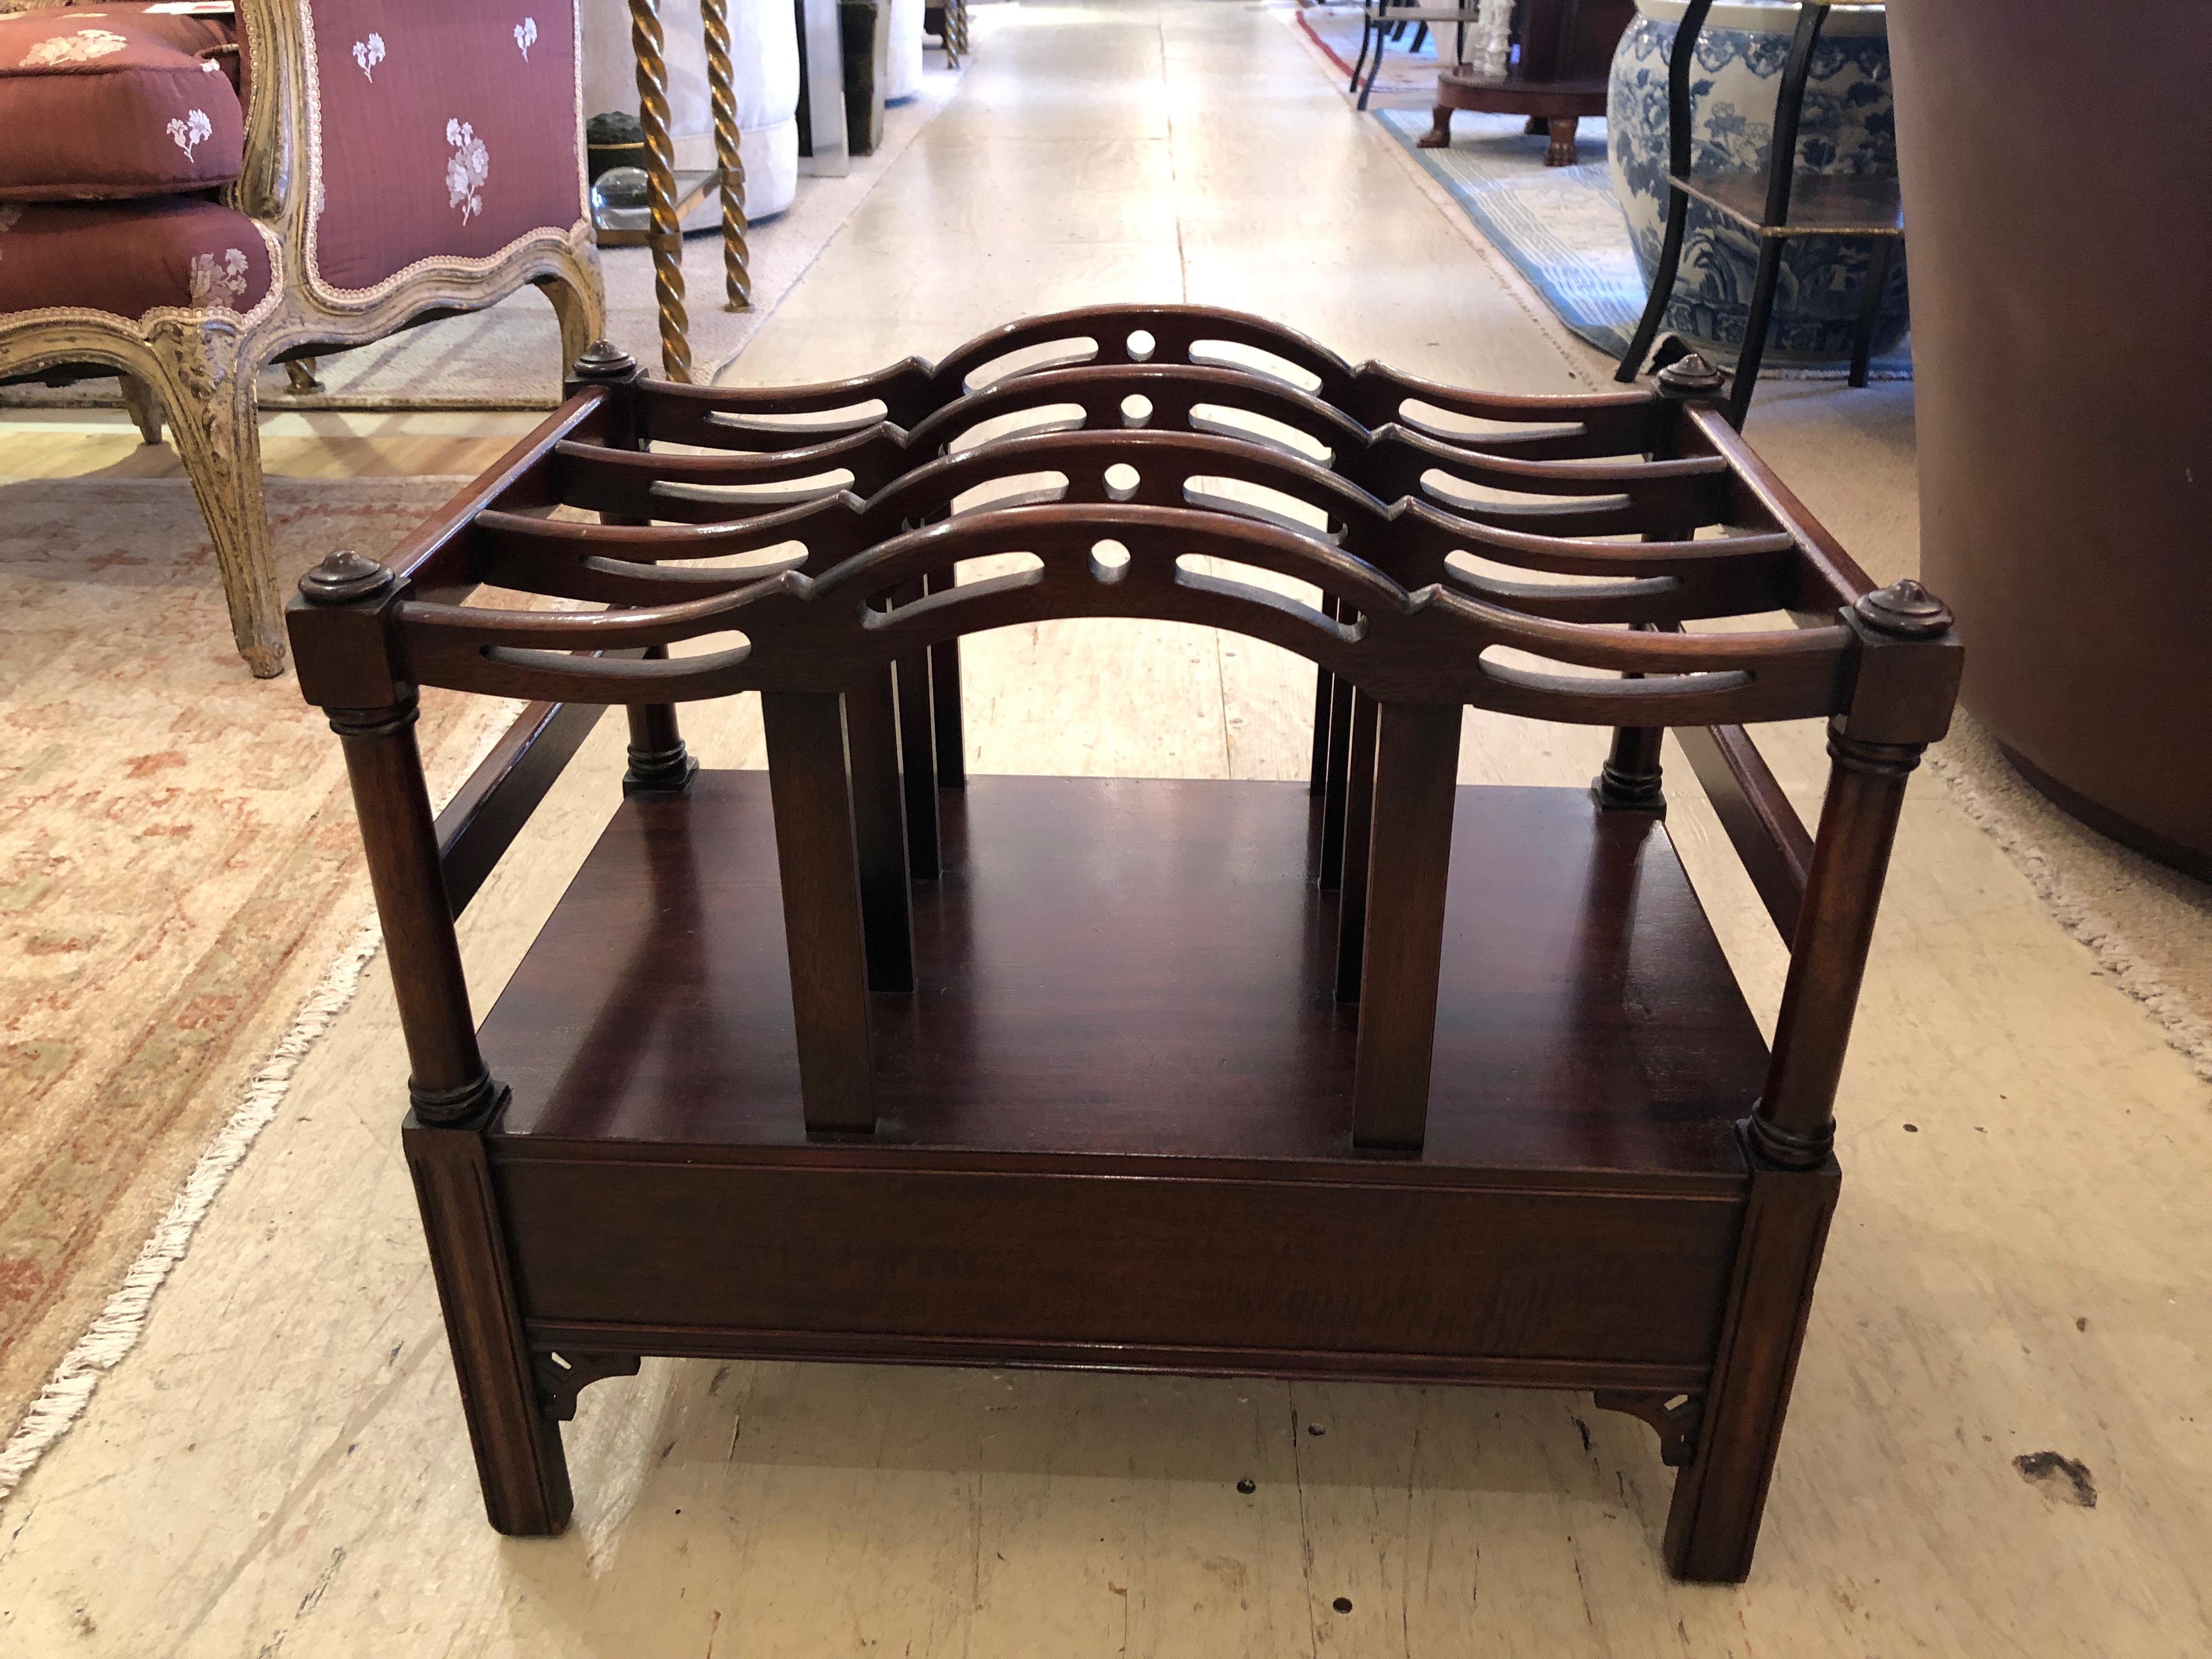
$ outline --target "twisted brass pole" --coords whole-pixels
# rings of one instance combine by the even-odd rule
[[[963,60],[970,54],[967,0],[947,0],[949,27],[956,37],[957,56]]]
[[[744,177],[731,58],[731,39],[727,16],[728,0],[701,0],[722,215],[722,232],[727,308],[746,310],[750,303],[744,196]]]
[[[653,265],[664,372],[671,380],[689,382],[691,364],[684,293],[682,230],[677,212],[673,142],[671,135],[664,34],[656,0],[629,0],[641,120],[645,137],[650,209],[648,240]]]

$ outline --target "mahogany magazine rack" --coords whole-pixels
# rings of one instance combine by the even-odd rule
[[[1718,408],[1719,377],[1692,356],[1647,390],[1559,398],[1482,396],[1342,359],[1257,318],[1192,307],[1116,307],[1041,317],[850,382],[767,390],[665,384],[605,346],[577,364],[566,404],[382,563],[336,553],[303,579],[289,617],[302,687],[343,739],[409,1050],[410,1111],[404,1127],[491,1524],[514,1534],[558,1532],[572,1509],[559,1432],[584,1385],[664,1354],[1458,1382],[1579,1389],[1650,1423],[1677,1477],[1664,1551],[1680,1576],[1731,1581],[1747,1574],[1838,1180],[1831,1111],[1907,774],[1948,721],[1961,659],[1945,608],[1911,581],[1877,590],[1742,443]],[[1310,783],[964,776],[957,641],[973,631],[1091,615],[1193,622],[1271,641],[1317,665]],[[453,926],[605,705],[629,714],[625,799],[479,1030]],[[1773,1052],[1765,1045],[1666,834],[1658,739],[1673,728],[1791,953]],[[1590,791],[1455,785],[1464,707],[1615,729]],[[433,819],[412,730],[419,685],[535,700],[451,805]],[[698,770],[678,732],[678,703],[759,691],[768,771]],[[1834,766],[1809,836],[1744,731],[1746,722],[1826,719]],[[480,584],[599,607],[520,611],[466,603]],[[955,580],[963,562],[1016,553],[1009,573]]]

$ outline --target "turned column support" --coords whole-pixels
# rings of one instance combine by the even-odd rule
[[[1831,1156],[1835,1131],[1832,1110],[1907,781],[1929,742],[1943,731],[1956,688],[1959,653],[1948,610],[1909,579],[1863,597],[1842,616],[1860,642],[1851,708],[1830,722],[1831,781],[1823,804],[1765,1087],[1745,1129],[1753,1149],[1773,1164],[1793,1170],[1819,1167]]]
[[[626,706],[629,734],[623,787],[625,795],[680,793],[688,789],[699,768],[681,735],[676,708],[672,704],[640,704]],[[581,388],[596,386],[607,389],[605,444],[611,448],[640,452],[650,447],[637,388],[642,372],[634,356],[602,339],[572,364],[567,385],[570,396]],[[645,648],[642,660],[665,660],[669,653],[664,645]],[[602,513],[602,523],[644,522]]]
[[[468,1125],[489,1118],[504,1092],[489,1078],[479,1051],[416,739],[417,698],[414,686],[383,678],[387,701],[372,707],[325,706],[331,726],[342,740],[410,1066],[408,1093],[416,1117],[426,1125]],[[299,592],[308,608],[355,612],[378,654],[356,670],[363,684],[382,677],[380,612],[398,584],[392,570],[349,550],[335,551],[300,580]]]

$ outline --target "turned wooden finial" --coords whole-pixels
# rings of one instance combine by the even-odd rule
[[[334,550],[301,577],[298,585],[301,594],[312,604],[325,605],[346,604],[381,592],[395,580],[394,574],[386,566],[349,550]]]
[[[1902,638],[1924,638],[1940,635],[1951,629],[1954,618],[1947,606],[1915,579],[1906,578],[1861,596],[1852,607],[1858,618],[1881,632]]]
[[[570,378],[583,382],[616,382],[633,379],[638,372],[638,363],[631,355],[605,339],[599,339],[574,361]]]
[[[1717,400],[1724,393],[1728,378],[1702,354],[1692,349],[1659,370],[1656,377],[1656,385],[1662,396],[1678,400]]]

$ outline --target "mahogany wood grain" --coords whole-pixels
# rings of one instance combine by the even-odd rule
[[[1423,1144],[1433,1051],[1462,714],[1456,706],[1385,704],[1379,712],[1376,744],[1369,886],[1361,981],[1364,998],[1354,1085],[1354,1141],[1358,1146],[1413,1150]]]
[[[940,830],[936,769],[938,743],[934,726],[932,646],[899,655],[891,664],[896,690],[896,709],[909,873],[917,881],[936,880],[941,866]]]
[[[1356,1003],[1360,1000],[1375,806],[1376,752],[1378,707],[1363,694],[1356,694],[1352,702],[1343,841],[1334,994],[1340,1002]]]
[[[867,957],[867,981],[871,993],[906,993],[915,988],[907,836],[895,690],[890,672],[880,670],[844,697],[852,789],[855,848]]]
[[[1786,1171],[1763,1166],[1754,1174],[1722,1336],[1698,1431],[1696,1454],[1677,1480],[1663,1543],[1669,1565],[1678,1577],[1705,1582],[1741,1583],[1749,1572],[1811,1304],[1811,1298],[1841,1178],[1831,1159],[1814,1169]]]
[[[935,782],[938,788],[963,788],[966,782],[960,643],[956,638],[928,648]],[[945,592],[955,585],[955,574],[947,570],[924,580],[926,592]]]
[[[499,1199],[494,1192],[484,1138],[471,1129],[432,1127],[410,1117],[402,1132],[403,1149],[415,1188],[488,1519],[496,1531],[512,1535],[543,1535],[560,1532],[569,1518],[574,1500],[557,1427],[537,1393]]]
[[[869,988],[860,881],[856,860],[842,699],[834,693],[769,692],[763,696],[763,716],[774,804],[774,827],[803,1120],[808,1131],[869,1132],[876,1118],[870,1085]]]
[[[1594,814],[1579,790],[1461,788],[1443,931],[1430,1133],[1418,1158],[1356,1154],[1351,1139],[1356,1023],[1334,1003],[1336,901],[1313,890],[1304,866],[1315,804],[1301,783],[981,777],[944,798],[945,873],[913,893],[917,993],[872,1000],[878,1130],[869,1143],[809,1145],[804,1128],[768,779],[708,769],[685,800],[624,802],[483,1024],[485,1052],[515,1091],[497,1134],[599,1155],[710,1158],[887,1162],[972,1147],[1034,1167],[1078,1173],[1107,1152],[1179,1170],[1352,1164],[1352,1179],[1421,1182],[1475,1170],[1486,1180],[1573,1188],[1612,1182],[1707,1194],[1740,1192],[1743,1165],[1734,1126],[1758,1097],[1766,1051],[1661,824],[1644,816]],[[1593,867],[1615,872],[1595,886],[1615,908],[1592,914]]]

